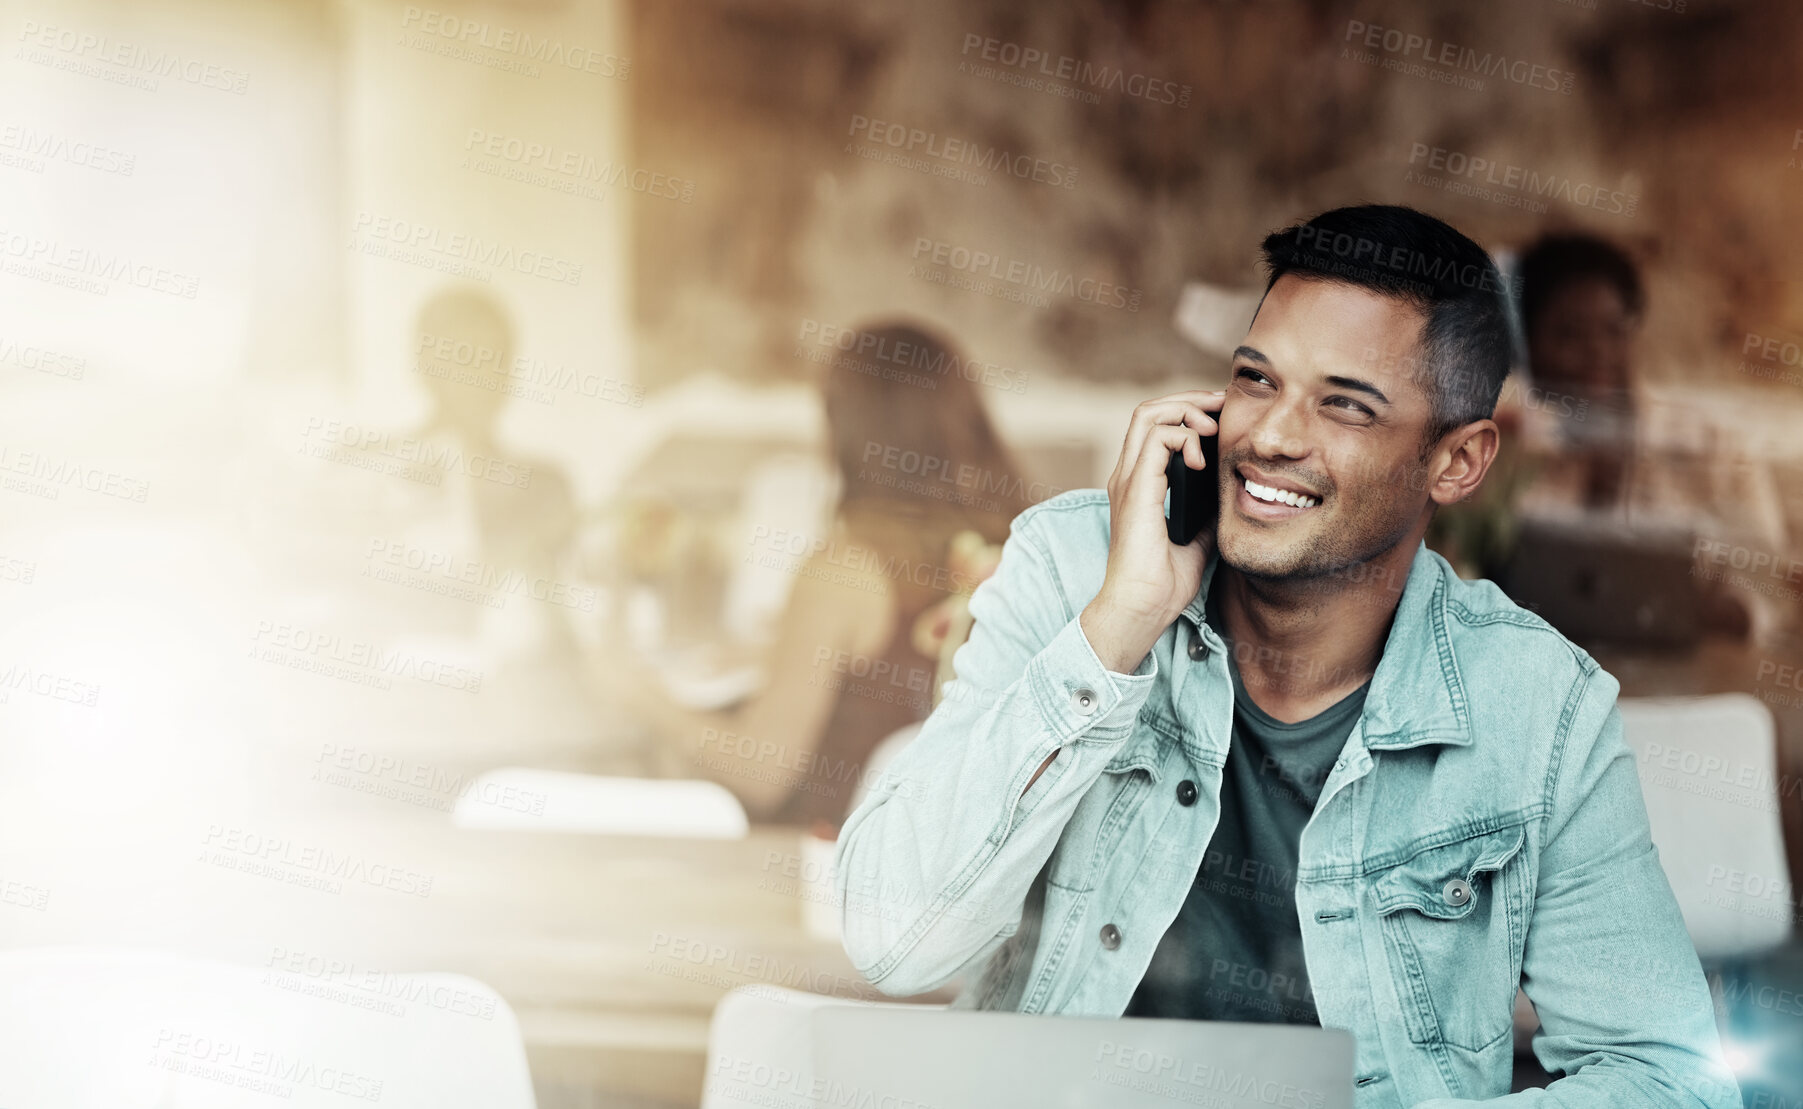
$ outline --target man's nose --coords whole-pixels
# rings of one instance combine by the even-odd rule
[[[1251,429],[1249,440],[1254,452],[1261,457],[1297,458],[1307,453],[1306,441],[1303,436],[1301,415],[1294,404],[1279,402],[1268,407],[1258,418]]]

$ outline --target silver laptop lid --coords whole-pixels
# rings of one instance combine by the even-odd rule
[[[1129,1109],[1198,1106],[1208,1109],[1352,1109],[1355,1043],[1347,1031],[1285,1024],[1209,1022],[1137,1018],[1101,1019],[921,1008],[832,1006],[813,1013],[814,1087],[800,1101],[822,1105],[868,1105],[899,1109],[989,1109],[1011,1105]]]

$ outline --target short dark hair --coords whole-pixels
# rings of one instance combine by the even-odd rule
[[[1520,281],[1520,314],[1524,335],[1531,336],[1537,320],[1559,290],[1570,283],[1587,278],[1602,278],[1615,288],[1630,315],[1639,316],[1643,310],[1645,296],[1637,266],[1625,252],[1604,239],[1580,232],[1543,235],[1525,250],[1518,266]]]
[[[1363,205],[1334,209],[1267,236],[1261,246],[1269,276],[1266,293],[1285,273],[1348,284],[1407,301],[1425,314],[1419,357],[1414,363],[1414,379],[1431,400],[1432,414],[1420,452],[1424,460],[1444,433],[1473,421],[1491,417],[1510,367],[1512,343],[1503,279],[1493,260],[1478,244],[1441,220],[1409,207],[1390,205]]]

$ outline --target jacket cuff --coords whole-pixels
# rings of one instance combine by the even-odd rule
[[[1159,673],[1156,651],[1150,651],[1131,675],[1108,671],[1085,636],[1078,617],[1073,617],[1030,663],[1027,670],[1030,684],[1048,726],[1062,742],[1080,738],[1119,738],[1129,733]]]

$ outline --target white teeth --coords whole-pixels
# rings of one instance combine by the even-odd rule
[[[1316,498],[1309,496],[1265,486],[1250,479],[1244,479],[1246,488],[1251,495],[1260,500],[1303,508],[1312,507],[1318,503]]]

